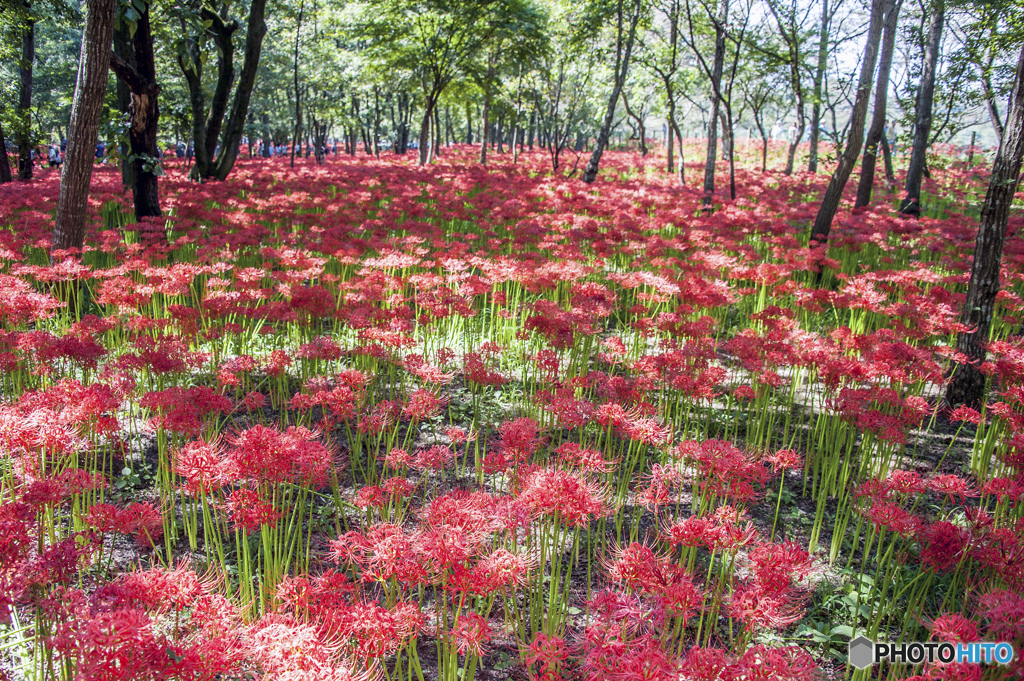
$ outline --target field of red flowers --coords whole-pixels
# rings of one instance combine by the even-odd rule
[[[1024,245],[1021,214],[1012,217],[987,371],[996,390],[982,412],[941,406],[977,225],[970,215],[988,172],[953,162],[929,179],[933,218],[901,220],[885,192],[870,211],[841,211],[828,252],[807,248],[807,232],[828,176],[762,174],[740,163],[737,200],[702,213],[700,190],[675,186],[658,158],[610,152],[594,186],[550,174],[542,151],[480,167],[469,149],[452,149],[432,168],[403,159],[329,158],[326,166],[245,159],[226,183],[191,184],[174,165],[161,184],[167,218],[130,225],[118,171],[99,167],[92,182],[92,231],[84,254],[49,253],[57,174],[0,189],[0,676],[36,679],[351,679],[736,680],[842,678],[982,679],[1022,673],[1024,666],[905,665],[856,673],[846,662],[846,642],[861,633],[875,640],[1005,640],[1024,647],[1024,374]]]

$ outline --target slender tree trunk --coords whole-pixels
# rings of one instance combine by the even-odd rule
[[[1024,48],[1017,63],[1015,83],[1003,137],[993,165],[990,181],[980,217],[978,234],[967,294],[960,321],[970,330],[958,334],[957,349],[969,361],[955,365],[946,394],[946,402],[951,405],[966,404],[977,408],[985,398],[985,377],[979,369],[985,358],[996,298],[999,288],[1001,257],[1006,235],[1008,218],[1019,178],[1024,150]]]
[[[596,178],[599,168],[600,160],[608,143],[619,96],[625,84],[631,53],[635,38],[637,26],[642,14],[641,0],[634,0],[634,6],[631,12],[628,34],[623,36],[623,0],[618,1],[618,32],[614,83],[605,114],[596,142],[594,150],[585,168],[582,178],[585,183],[592,183]]]
[[[731,105],[729,103],[725,108],[725,128],[726,132],[724,136],[728,139],[728,153],[727,158],[729,169],[730,195],[730,200],[735,200],[737,195],[736,185],[735,164],[735,133]]]
[[[930,25],[917,101],[914,139],[905,187],[905,196],[901,204],[900,212],[906,215],[916,216],[920,214],[920,196],[931,127],[936,66],[944,23],[944,0],[933,0]]]
[[[470,146],[473,142],[472,126],[471,107],[467,101],[465,108],[466,112],[466,132],[465,143]]]
[[[882,138],[880,142],[883,154],[884,165],[887,181],[891,184],[895,182],[894,171],[891,150],[887,137],[883,130]]]
[[[676,135],[675,132],[675,123],[676,107],[674,102],[669,94],[668,103],[668,114],[666,123],[667,133],[668,137],[666,141],[667,153],[667,172],[671,174],[674,172],[674,144]],[[667,93],[671,92],[667,87]]]
[[[813,80],[813,96],[811,118],[810,144],[808,166],[808,172],[817,173],[820,138],[822,93],[825,72],[827,65],[829,26],[828,0],[822,0],[822,12],[819,36],[818,51],[818,57]]]
[[[886,120],[887,96],[899,13],[903,0],[896,0],[887,6],[876,84],[874,110],[870,128],[867,134],[862,162],[855,207],[866,206],[871,202],[878,149],[883,136]]]
[[[998,140],[1002,139],[1004,127],[999,114],[996,98],[991,83],[991,79],[985,71],[981,70],[979,74],[982,87],[982,91],[988,113],[995,133]]]
[[[481,118],[481,129],[483,132],[480,148],[479,159],[480,164],[486,165],[487,157],[488,134],[490,123],[490,112],[492,96],[492,87],[495,68],[494,63],[495,57],[492,53],[488,58],[488,66],[484,88],[484,95]]]
[[[433,133],[433,139],[430,151],[430,159],[431,161],[435,160],[441,156],[441,140],[442,132],[440,122],[440,108],[435,105],[432,129]]]
[[[434,102],[432,98],[428,97],[424,104],[424,112],[421,125],[419,137],[419,142],[418,157],[420,165],[426,165],[429,161],[430,130],[433,111]]]
[[[724,66],[725,48],[725,35],[724,26],[728,13],[728,0],[719,0],[720,14],[719,21],[716,27],[716,35],[714,61],[712,71],[712,93],[713,104],[708,129],[707,153],[705,163],[704,181],[702,203],[707,207],[711,206],[715,189],[715,165],[717,153],[718,121],[721,109],[721,101],[720,90]]]
[[[12,181],[12,175],[9,157],[7,152],[6,139],[3,132],[2,124],[0,124],[0,184],[8,183]]]
[[[22,51],[19,66],[19,93],[17,115],[18,124],[15,133],[18,150],[19,180],[27,180],[33,177],[33,161],[31,156],[33,148],[33,141],[31,131],[31,114],[33,83],[33,72],[35,49],[35,20],[30,17],[27,21],[22,36]],[[30,8],[30,4],[26,2],[26,8]]]
[[[373,140],[373,148],[375,157],[379,159],[380,155],[380,112],[379,91],[379,87],[375,86],[374,89],[374,117]]]
[[[867,40],[862,58],[860,74],[845,148],[825,193],[811,231],[811,243],[827,241],[833,219],[839,207],[843,191],[857,161],[863,142],[864,126],[882,30],[884,7],[887,0],[872,0],[871,12]]]
[[[301,90],[299,80],[299,56],[301,32],[304,8],[304,0],[300,0],[300,5],[297,17],[296,32],[293,54],[293,83],[295,98],[295,121],[292,147],[290,158],[290,166],[294,169],[296,152],[295,145],[301,139],[303,127],[301,103]]]
[[[52,250],[80,249],[84,245],[88,194],[98,130],[107,83],[107,74],[111,51],[116,0],[87,0],[78,73],[70,118],[66,155],[62,170],[56,209]]]

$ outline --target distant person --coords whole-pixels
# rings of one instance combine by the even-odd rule
[[[770,132],[770,140],[775,140],[779,139],[782,132],[782,123],[777,119]]]
[[[795,121],[791,124],[788,135],[788,140],[792,143],[798,142],[797,136],[798,130],[797,125]]]
[[[50,168],[56,167],[60,167],[63,161],[59,146],[55,144],[50,146],[48,156],[48,160]]]
[[[106,150],[106,146],[104,141],[100,141],[97,143],[95,156],[97,160],[102,160],[104,158]]]
[[[67,142],[67,138],[63,138],[60,143],[60,151],[62,155],[66,153]]]
[[[186,148],[184,143],[179,141],[175,147],[175,154],[176,158],[184,158],[186,152]]]

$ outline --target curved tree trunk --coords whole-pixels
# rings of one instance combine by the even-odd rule
[[[878,69],[878,77],[876,85],[874,110],[870,128],[867,134],[862,162],[855,207],[867,206],[871,200],[878,150],[883,137],[886,120],[887,97],[894,47],[898,16],[901,8],[902,0],[896,0],[895,5],[888,14],[885,20],[884,31]]]
[[[882,30],[884,10],[892,7],[894,0],[873,0],[867,39],[862,59],[859,79],[845,148],[824,195],[811,231],[811,245],[827,241],[833,220],[839,206],[843,192],[859,156],[863,140],[864,126]]]
[[[920,194],[926,163],[926,155],[930,140],[936,66],[944,23],[944,0],[933,0],[931,19],[920,86],[917,96],[915,130],[910,162],[908,168],[905,190],[905,195],[899,211],[906,215],[916,216],[920,214]]]
[[[599,167],[600,160],[608,143],[619,97],[625,83],[638,24],[642,13],[641,0],[634,0],[629,21],[628,35],[623,36],[623,0],[618,1],[618,32],[614,84],[592,154],[585,167],[582,180],[587,183],[595,182]]]
[[[87,199],[98,130],[107,83],[107,72],[110,58],[116,0],[88,0],[78,72],[69,126],[66,156],[62,171],[56,210],[52,250],[80,249],[84,244],[86,220]]]
[[[984,361],[999,282],[1001,258],[1010,209],[1018,183],[1024,149],[1024,48],[1017,63],[1015,83],[1002,141],[993,165],[990,181],[980,217],[980,222],[966,299],[960,321],[971,330],[958,334],[957,349],[969,361],[955,365],[946,394],[946,402],[951,405],[965,404],[977,407],[984,399],[985,377],[980,370],[980,364]]]
[[[266,0],[252,0],[248,17],[243,66],[237,85],[228,120],[224,132],[223,142],[213,170],[213,177],[224,181],[232,169],[237,156],[244,130],[261,54],[263,40],[267,30],[265,22]]]

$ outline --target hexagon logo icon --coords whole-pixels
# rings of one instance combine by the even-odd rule
[[[858,669],[863,669],[874,664],[874,643],[863,635],[849,641],[848,648],[848,658],[851,665]]]

